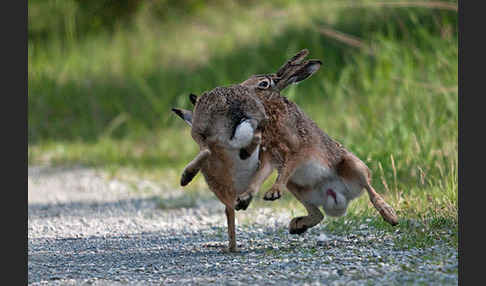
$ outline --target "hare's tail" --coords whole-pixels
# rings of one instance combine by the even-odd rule
[[[369,185],[365,186],[369,196],[369,198],[373,205],[378,211],[383,218],[383,219],[389,223],[394,226],[398,224],[398,218],[396,214],[394,209],[388,204],[383,199],[380,194],[379,194],[368,184]]]
[[[245,120],[237,126],[234,131],[234,133],[232,137],[228,142],[231,147],[235,149],[239,149],[249,146],[254,136],[254,129],[252,125],[250,120]]]

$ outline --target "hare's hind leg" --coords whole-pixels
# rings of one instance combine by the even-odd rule
[[[300,187],[290,182],[287,185],[288,190],[303,204],[309,214],[306,216],[297,217],[293,218],[289,224],[289,234],[301,234],[308,230],[307,229],[312,227],[316,225],[321,222],[324,217],[322,213],[317,206],[306,201],[299,195],[303,192],[313,191],[302,187]]]
[[[343,158],[343,159],[338,165],[337,169],[338,175],[342,178],[344,182],[354,182],[358,183],[361,187],[366,189],[368,193],[369,198],[373,205],[378,211],[385,221],[389,223],[394,226],[398,224],[398,218],[394,210],[390,205],[386,203],[382,196],[375,191],[371,185],[371,174],[367,166],[358,158],[352,154],[349,154]]]
[[[199,153],[184,169],[183,174],[182,174],[180,183],[182,187],[183,186],[187,185],[196,175],[199,171],[203,162],[211,155],[211,153],[208,149],[204,149],[199,152]]]
[[[379,212],[383,219],[389,223],[393,226],[397,225],[398,223],[398,218],[396,214],[394,209],[388,204],[387,204],[381,196],[372,188],[370,184],[369,184],[365,187],[369,195],[369,197],[371,201],[374,206]]]
[[[227,218],[228,236],[229,240],[229,244],[228,251],[231,252],[236,252],[236,247],[235,226],[235,211],[234,209],[227,206],[226,205],[225,212]]]

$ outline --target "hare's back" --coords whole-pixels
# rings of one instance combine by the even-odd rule
[[[196,104],[194,111],[193,128],[202,133],[209,133],[223,129],[231,133],[237,125],[241,123],[244,119],[252,118],[259,122],[266,118],[265,110],[262,104],[248,88],[238,85],[224,87],[218,87],[201,95]]]
[[[345,148],[338,142],[332,138],[325,132],[296,104],[285,97],[280,95],[276,96],[275,95],[268,98],[265,102],[266,112],[273,124],[268,124],[274,126],[272,132],[272,137],[281,142],[299,142],[293,145],[298,149],[294,151],[313,149],[318,153],[331,165],[338,163],[346,152]],[[292,146],[288,146],[290,150]]]

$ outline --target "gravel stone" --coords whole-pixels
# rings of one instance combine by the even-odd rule
[[[458,285],[458,250],[441,243],[429,248],[403,250],[395,246],[392,236],[365,224],[345,234],[337,235],[327,231],[324,223],[308,230],[305,234],[298,236],[288,234],[288,224],[291,218],[291,210],[276,213],[270,208],[250,208],[246,211],[237,212],[237,231],[238,253],[226,253],[222,250],[227,246],[226,222],[223,205],[215,199],[190,207],[164,209],[157,206],[160,199],[175,198],[184,194],[180,189],[171,189],[143,179],[137,188],[144,192],[134,191],[132,185],[108,177],[102,171],[80,167],[67,168],[40,166],[28,166],[28,285],[261,285]]]

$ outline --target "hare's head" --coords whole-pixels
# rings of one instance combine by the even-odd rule
[[[307,49],[302,50],[289,60],[275,73],[270,74],[254,75],[248,79],[241,83],[240,85],[253,89],[258,93],[269,93],[279,92],[291,84],[295,84],[308,78],[319,69],[322,63],[320,60],[314,59],[303,61],[309,52]]]

